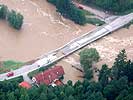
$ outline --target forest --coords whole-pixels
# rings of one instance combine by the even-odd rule
[[[85,4],[89,5],[93,4],[93,5],[101,8],[107,11],[110,11],[116,14],[120,14],[128,12],[126,13],[131,12],[133,11],[133,0],[76,0],[79,1]]]
[[[47,86],[43,84],[38,87],[34,86],[30,89],[25,89],[18,86],[18,83],[22,81],[22,79],[20,78],[13,80],[6,81],[0,82],[0,100],[133,100],[133,76],[132,78],[133,72],[133,63],[132,61],[127,59],[126,52],[125,50],[121,50],[117,56],[113,65],[112,68],[108,68],[108,65],[104,64],[104,66],[103,64],[101,70],[98,70],[98,81],[91,80],[93,79],[93,77],[88,79],[88,78],[85,77],[83,81],[84,82],[78,81],[77,81],[74,85],[70,79],[67,83],[61,86],[51,87],[53,86]],[[94,59],[96,62],[99,58],[98,54],[95,49],[91,49],[97,58],[95,59],[94,57]],[[84,52],[80,54],[80,56],[82,55],[83,60],[84,58],[83,54],[84,55],[88,54],[87,53],[90,55],[87,57],[91,57],[92,54],[89,53],[85,50]],[[81,61],[82,63],[84,67],[87,65],[87,61],[83,62],[82,62],[82,58]]]

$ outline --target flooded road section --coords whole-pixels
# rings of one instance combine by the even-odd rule
[[[4,4],[8,6],[9,9],[13,9],[21,13],[24,17],[24,23],[21,30],[19,31],[16,30],[10,27],[6,21],[4,21],[0,20],[0,61],[7,60],[12,59],[10,60],[28,61],[33,59],[49,51],[57,48],[63,45],[68,42],[72,39],[81,35],[93,29],[96,27],[92,25],[80,26],[75,24],[71,21],[67,19],[65,19],[57,13],[55,7],[47,2],[46,0],[0,0],[0,4]]]

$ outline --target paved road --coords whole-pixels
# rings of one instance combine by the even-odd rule
[[[17,77],[22,75],[22,76],[37,69],[39,69],[39,68],[44,66],[44,67],[65,57],[66,56],[67,56],[83,47],[106,35],[122,27],[128,23],[132,20],[133,20],[133,13],[123,16],[119,17],[113,21],[108,24],[102,26],[97,28],[96,29],[91,31],[91,32],[86,33],[83,35],[77,38],[70,41],[70,42],[63,46],[55,50],[51,51],[46,54],[45,54],[40,57],[37,57],[40,59],[31,65],[29,65],[23,66],[22,68],[12,71],[14,72],[14,76],[10,77],[7,77],[6,74],[8,73],[0,74],[0,81],[2,81],[6,79],[6,80]],[[39,67],[38,68],[38,64],[39,62],[41,66]]]
[[[107,23],[109,23],[113,20],[117,18],[119,16],[112,15],[101,10],[96,9],[85,5],[74,2],[73,3],[78,6],[82,6],[84,10],[85,10],[94,14],[96,17],[97,18]]]

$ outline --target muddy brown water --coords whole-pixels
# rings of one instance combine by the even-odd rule
[[[1,61],[6,60],[10,60],[28,61],[33,59],[49,51],[57,48],[63,45],[68,42],[72,39],[81,35],[95,28],[95,26],[91,25],[80,26],[75,24],[71,21],[67,19],[65,19],[57,13],[55,7],[47,2],[46,0],[0,0],[0,4],[4,4],[7,5],[9,9],[13,9],[21,13],[24,17],[24,23],[21,30],[19,31],[16,30],[9,26],[7,22],[5,21],[0,20],[0,59]]]
[[[99,63],[97,63],[97,65],[100,69],[102,65],[106,63],[110,67],[112,66],[115,60],[115,59],[120,51],[123,49],[127,50],[126,51],[127,57],[127,59],[129,59],[133,61],[133,24],[129,29],[123,28],[107,36],[106,36],[99,40],[89,45],[89,49],[90,48],[92,47],[97,49],[99,53],[101,58]]]
[[[93,67],[95,67],[99,69],[101,69],[101,67],[103,64],[107,64],[109,68],[111,68],[114,62],[116,57],[118,54],[120,50],[125,49],[127,54],[127,59],[129,59],[133,61],[133,24],[129,29],[123,28],[98,40],[83,48],[82,47],[82,51],[84,48],[96,48],[100,55],[100,59],[98,63],[94,64]],[[83,73],[79,72],[81,71],[76,70],[76,75],[74,69],[75,68],[71,68],[71,64],[69,63],[68,63],[64,65],[64,62],[60,62],[59,61],[59,65],[61,63],[61,65],[68,66],[64,68],[68,68],[66,70],[66,76],[64,76],[65,78],[64,82],[67,82],[67,80],[72,79],[73,81],[73,83],[75,83],[77,79],[82,81],[83,79],[80,77],[77,76],[83,76]],[[78,51],[68,57],[74,58],[69,60],[71,60],[72,63],[73,59],[77,62],[79,62],[80,57],[78,56],[80,55],[78,55],[81,50]],[[97,73],[95,73],[94,76],[94,80],[97,81],[98,79]],[[71,72],[73,73],[70,73]]]

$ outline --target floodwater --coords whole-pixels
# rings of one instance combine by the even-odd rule
[[[110,68],[113,64],[115,60],[115,59],[120,51],[123,49],[125,49],[127,54],[127,58],[131,60],[133,60],[133,24],[129,29],[123,28],[107,36],[106,36],[99,40],[93,43],[88,46],[90,48],[92,47],[97,49],[99,53],[101,58],[99,62],[98,64],[97,62],[97,66],[100,68],[102,67],[100,66],[106,63]]]
[[[0,0],[0,4],[4,4],[7,5],[9,9],[13,9],[21,13],[24,17],[24,23],[21,30],[19,31],[16,30],[9,26],[7,22],[2,20],[0,20],[0,61],[7,60],[12,59],[10,60],[28,61],[33,59],[49,51],[57,48],[63,45],[68,42],[72,39],[81,35],[93,29],[96,26],[90,25],[80,26],[75,24],[71,21],[67,19],[64,18],[57,13],[55,7],[47,2],[46,0]]]
[[[123,49],[125,49],[127,54],[127,59],[129,59],[133,61],[133,24],[129,29],[123,28],[98,40],[83,48],[82,47],[82,51],[84,48],[96,48],[100,55],[100,59],[98,63],[94,64],[93,67],[95,67],[99,69],[101,69],[101,67],[103,64],[107,64],[109,68],[111,68],[115,60],[115,59],[119,52],[120,51]],[[65,64],[68,67],[67,68],[66,72],[67,76],[65,78],[64,82],[69,81],[67,80],[72,79],[74,84],[76,82],[75,80],[77,79],[82,81],[83,79],[80,77],[77,76],[83,76],[83,73],[79,72],[81,71],[76,70],[76,74],[75,75],[74,69],[71,65],[71,64],[67,62],[65,62],[66,63],[67,63],[67,65]],[[69,57],[70,59],[72,63],[74,59],[78,64],[79,62],[79,58],[80,60],[79,53],[81,50],[78,51],[68,57],[68,59]],[[94,76],[94,80],[97,81],[98,77],[97,78],[97,73],[95,73]],[[64,64],[62,61],[61,64]],[[73,73],[70,73],[71,72]]]
[[[58,62],[58,65],[62,65],[63,68],[65,73],[64,76],[63,83],[65,83],[66,84],[68,80],[72,80],[73,84],[79,80],[82,81],[83,79],[83,73],[79,71],[73,67],[72,66],[71,64],[65,61],[62,61]]]

